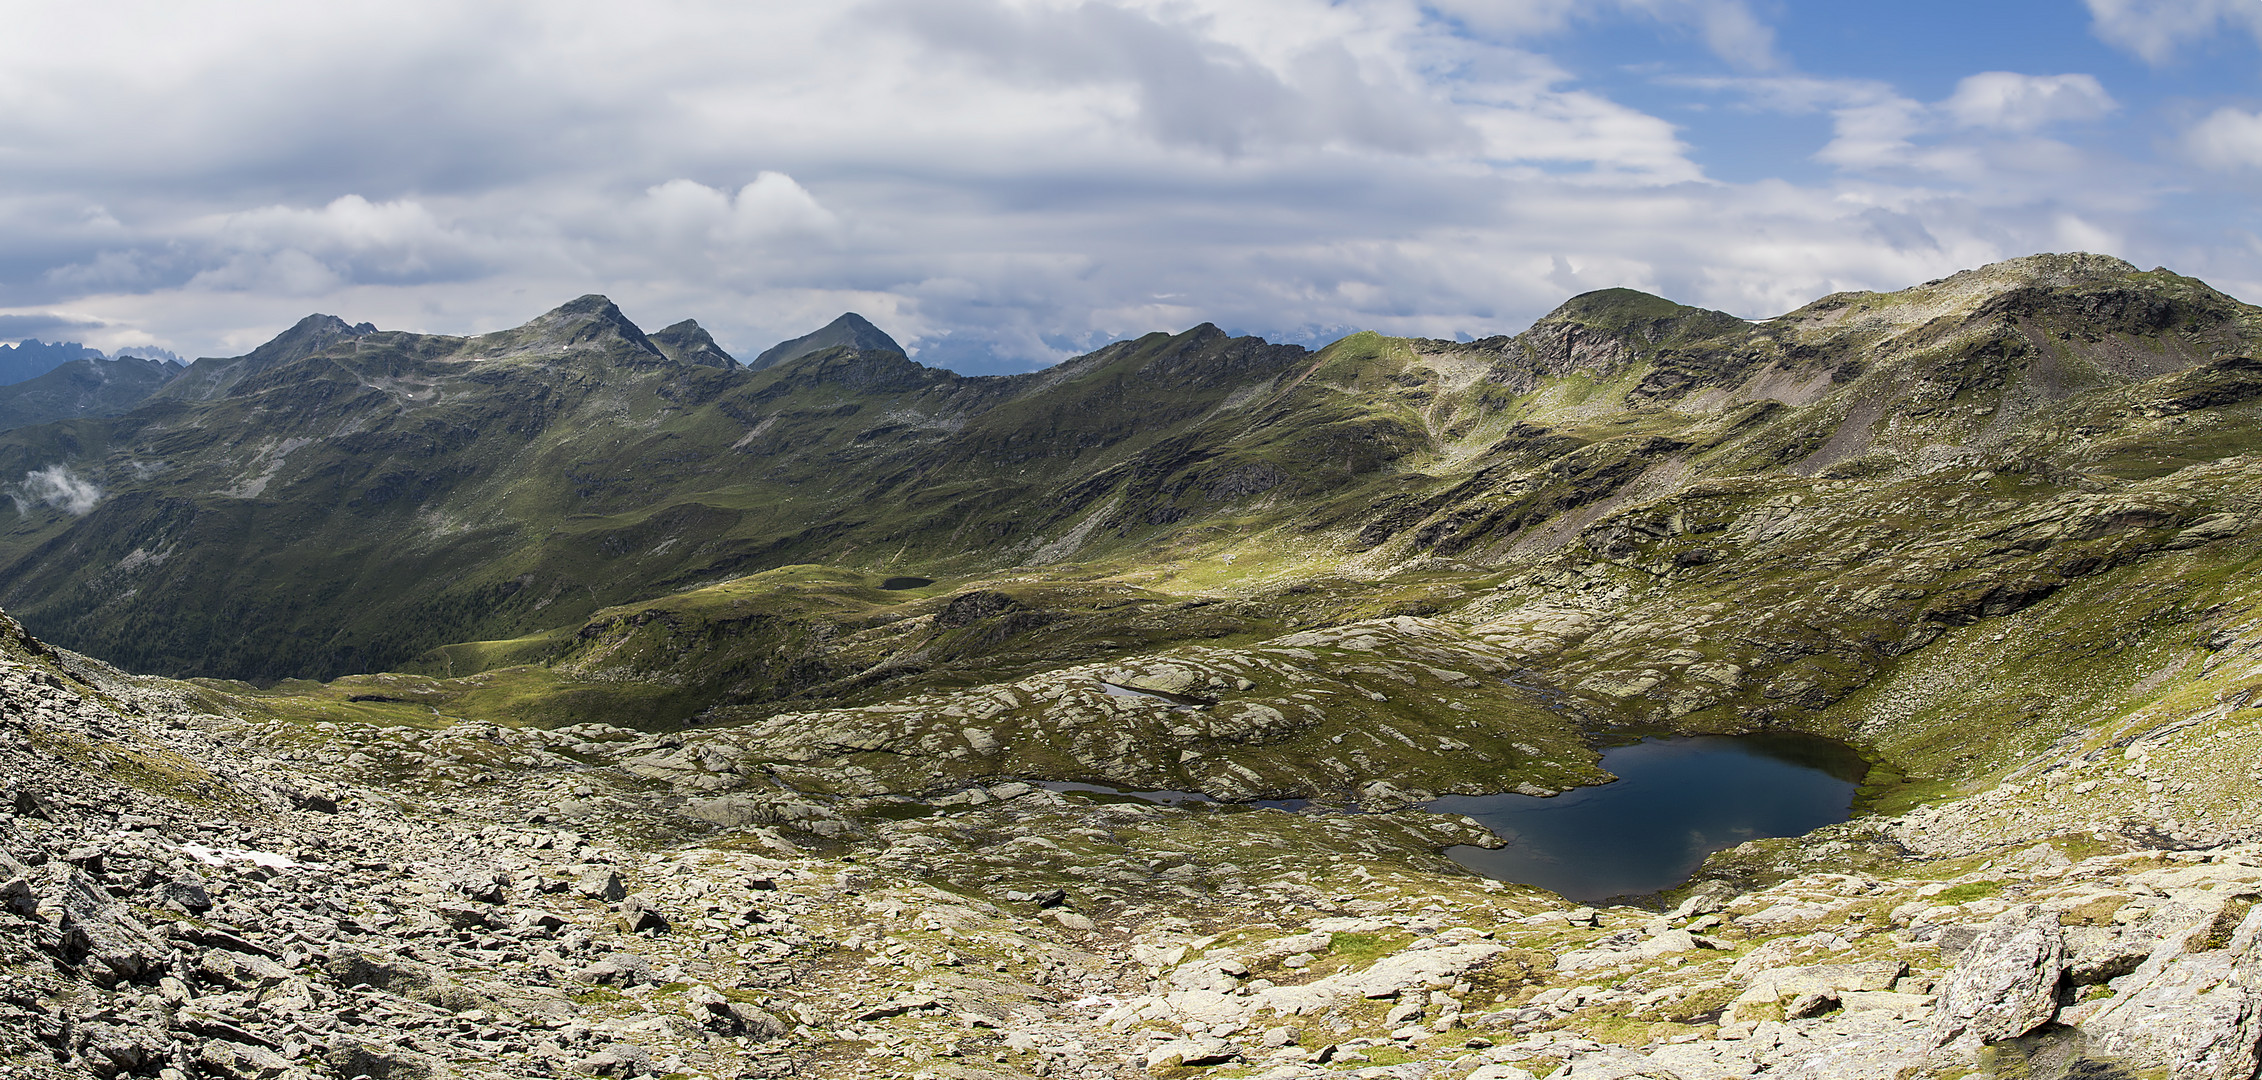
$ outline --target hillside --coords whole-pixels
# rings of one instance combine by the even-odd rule
[[[139,404],[180,374],[183,368],[170,362],[132,357],[109,359],[91,357],[68,361],[39,376],[12,385],[0,386],[0,431],[80,417],[102,417],[124,413]]]

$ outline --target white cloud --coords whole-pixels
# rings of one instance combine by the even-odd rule
[[[579,293],[606,292],[649,326],[695,316],[743,354],[858,309],[930,358],[991,370],[1034,365],[1117,336],[1211,320],[1239,330],[1320,338],[1361,326],[1446,336],[1514,331],[1574,289],[1624,283],[1748,314],[1771,314],[1835,287],[1889,287],[2061,243],[2067,214],[2110,235],[2160,245],[2146,186],[2056,128],[2111,104],[2086,76],[1976,76],[1943,102],[1924,102],[1887,83],[1791,74],[1763,17],[1779,5],[1717,0],[870,0],[844,5],[659,0],[633,8],[587,0],[349,0],[292,8],[123,0],[111,5],[40,5],[10,25],[11,63],[0,67],[0,298],[22,315],[65,310],[100,323],[91,345],[162,344],[193,356],[241,353],[313,309],[400,329],[462,334],[510,326]],[[1739,106],[1828,120],[1821,168],[1770,146],[1796,182],[1708,174],[1697,104],[1615,93],[1624,71],[1576,73],[1552,55],[1553,36],[1604,30],[1657,35],[1699,69],[1728,63]],[[2213,221],[2179,266],[2222,265],[2253,281],[2262,257],[2224,243]],[[2211,120],[2192,134],[2195,159],[2240,162],[2235,130]]]
[[[629,212],[666,241],[694,246],[742,243],[801,237],[821,237],[837,231],[841,222],[793,178],[783,173],[765,170],[734,193],[680,178],[648,188]]]
[[[32,505],[45,505],[59,509],[74,516],[86,516],[99,502],[105,493],[99,486],[79,476],[67,466],[58,464],[27,472],[22,480],[7,490],[20,515],[29,512]]]
[[[2037,76],[1995,71],[1977,74],[1961,79],[1954,94],[1940,105],[1956,122],[1967,127],[2027,132],[2052,123],[2097,119],[2119,108],[2095,77],[2085,74]]]
[[[1562,31],[1578,18],[1594,18],[1613,10],[1640,13],[1660,22],[1695,28],[1715,55],[1733,65],[1750,70],[1770,70],[1783,65],[1775,49],[1774,31],[1741,0],[1501,0],[1431,0],[1430,8],[1480,32],[1514,40]]]
[[[1830,140],[1813,155],[1815,160],[1852,174],[1893,175],[1995,190],[2020,189],[2031,197],[2083,195],[2086,185],[2066,182],[2069,171],[2089,170],[2101,179],[2111,170],[2073,146],[2041,135],[2047,125],[2100,117],[2119,107],[2094,78],[2085,74],[2038,76],[1988,71],[1964,78],[1950,97],[1931,104],[1905,96],[1889,84],[1868,80],[1783,76],[1685,80],[1685,85],[1739,95],[1749,108],[1793,115],[1827,114],[1833,127]]]
[[[2207,168],[2224,171],[2247,169],[2262,169],[2262,112],[2251,113],[2225,106],[2214,112],[2190,128],[2185,135],[2185,146],[2193,158]]]
[[[2257,0],[2085,0],[2093,18],[2093,31],[2100,39],[2130,51],[2155,65],[2169,62],[2180,47],[2188,41],[2205,40],[2226,30],[2235,34],[2242,27],[2262,44],[2262,3]]]

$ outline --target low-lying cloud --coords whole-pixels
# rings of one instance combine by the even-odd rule
[[[58,464],[27,472],[22,480],[7,490],[19,514],[28,514],[33,507],[42,505],[60,510],[70,515],[82,517],[91,512],[105,495],[102,488],[64,465]]]

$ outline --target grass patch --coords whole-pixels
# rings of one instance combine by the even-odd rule
[[[1952,886],[1930,898],[1933,903],[1940,905],[1953,905],[2000,895],[2005,883],[2001,881],[1985,880],[1964,883]]]
[[[1397,950],[1412,941],[1412,935],[1347,932],[1338,932],[1331,935],[1328,950],[1330,955],[1357,964],[1368,963]]]

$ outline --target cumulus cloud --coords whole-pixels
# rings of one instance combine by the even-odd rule
[[[824,237],[840,228],[839,219],[796,181],[782,172],[764,171],[734,193],[681,178],[648,188],[629,213],[664,241],[692,245],[744,243],[778,239]]]
[[[2057,122],[2090,120],[2104,116],[2118,107],[2096,78],[2087,74],[2036,76],[1992,70],[1961,79],[1954,94],[1941,104],[1941,108],[1962,126],[2024,132]]]
[[[321,295],[350,282],[398,280],[433,281],[462,276],[481,268],[472,239],[444,225],[425,205],[408,199],[375,203],[358,194],[345,194],[319,207],[270,206],[202,218],[188,224],[184,239],[200,240],[219,264],[199,272],[188,282],[191,288],[275,291],[295,295]]]
[[[2133,52],[2152,64],[2167,64],[2184,43],[2205,40],[2220,33],[2244,30],[2262,44],[2262,4],[2252,0],[2085,0],[2093,18],[2092,30],[2100,39]]]
[[[7,490],[20,515],[25,514],[35,505],[45,505],[75,516],[84,516],[92,511],[104,495],[102,488],[77,474],[67,466],[59,464],[27,472],[22,480]]]
[[[2206,167],[2227,172],[2262,168],[2262,112],[2249,113],[2231,106],[2217,110],[2190,128],[2184,139],[2186,147],[2193,158]]]

